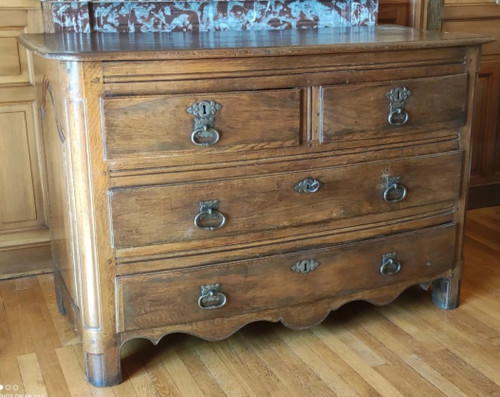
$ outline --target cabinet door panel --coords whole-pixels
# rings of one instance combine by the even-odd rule
[[[27,54],[26,50],[18,45],[17,40],[17,36],[27,31],[28,19],[26,10],[3,10],[0,14],[0,53],[2,56],[0,62],[0,85],[5,84],[23,82],[29,82],[29,77],[27,63]]]
[[[2,176],[0,193],[1,229],[29,226],[37,222],[37,208],[35,196],[35,185],[33,181],[36,177],[34,171],[38,168],[30,156],[30,140],[33,135],[32,111],[30,105],[9,105],[0,107],[0,157],[2,161],[2,166],[0,172]]]
[[[407,1],[396,2],[389,1],[380,1],[379,6],[378,20],[378,24],[395,24],[405,26],[409,26],[410,21],[409,18],[409,5]]]
[[[465,32],[493,36],[498,40],[482,46],[482,58],[475,93],[474,114],[472,122],[472,155],[469,200],[469,209],[500,204],[500,148],[500,4],[494,0],[446,0],[441,10],[442,30],[449,32]]]
[[[472,143],[471,186],[480,186],[500,182],[500,60],[494,60],[492,61],[483,61],[478,78],[475,97],[475,111],[473,123]]]
[[[3,55],[2,63],[1,61],[0,66],[0,75],[2,76],[17,75],[21,73],[21,69],[19,53],[16,37],[0,37],[0,51]]]
[[[0,247],[0,279],[30,275],[51,270],[50,234],[45,224],[43,169],[43,157],[37,129],[38,125],[34,103],[36,97],[30,65],[31,59],[26,49],[18,44],[17,37],[24,33],[32,33],[44,31],[40,2],[33,0],[0,0]]]
[[[489,19],[473,20],[451,21],[443,21],[442,26],[442,31],[451,32],[466,32],[492,36],[499,38],[500,36],[500,18],[493,18]],[[498,40],[482,46],[482,55],[492,55],[500,53],[500,41]]]

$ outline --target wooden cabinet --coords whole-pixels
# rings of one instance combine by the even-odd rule
[[[432,284],[434,303],[447,310],[457,306],[462,267],[462,238],[468,177],[473,94],[480,46],[488,37],[419,32],[400,27],[368,27],[355,29],[196,33],[196,40],[188,40],[186,34],[84,35],[24,35],[21,42],[35,53],[37,103],[42,111],[59,309],[67,314],[82,337],[88,380],[99,387],[120,382],[120,345],[133,338],[142,337],[157,341],[167,333],[185,332],[212,340],[226,337],[244,325],[257,320],[281,321],[294,329],[315,325],[340,304],[356,299],[386,304],[411,285]]]
[[[404,26],[412,26],[411,13],[412,2],[409,0],[379,0],[378,20],[378,24],[394,24]]]
[[[377,18],[377,23],[381,25],[388,24],[407,26],[422,29],[435,29],[434,24],[434,9],[440,7],[440,2],[443,0],[379,0],[378,3],[379,6]]]
[[[475,104],[476,111],[473,126],[473,142],[469,205],[472,208],[491,205],[500,205],[500,5],[492,1],[483,0],[479,1],[468,1],[466,5],[460,1],[449,0],[444,2],[441,12],[443,31],[489,34],[498,40],[484,46],[479,74]]]
[[[38,131],[38,121],[31,63],[31,59],[27,51],[17,43],[17,38],[20,34],[30,32],[40,32],[42,21],[39,1],[16,1],[12,2],[0,2],[0,99],[0,278],[6,278],[51,270],[49,231],[45,225],[44,190],[42,174],[42,154],[40,137]]]

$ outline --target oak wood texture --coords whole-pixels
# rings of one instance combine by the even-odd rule
[[[198,116],[188,113],[187,109],[193,105],[203,101],[214,101],[222,107],[215,112],[213,128],[220,134],[219,142],[213,145],[213,154],[218,161],[223,160],[220,151],[226,149],[241,151],[252,151],[269,148],[280,148],[299,145],[302,140],[301,101],[303,94],[300,90],[287,90],[277,91],[265,91],[230,93],[207,93],[202,96],[198,95],[137,98],[111,98],[104,100],[106,147],[107,158],[115,158],[130,155],[150,155],[160,152],[165,155],[178,155],[187,150],[192,155],[208,150],[193,145],[191,139],[185,140],[196,129],[194,121]],[[140,135],[136,134],[138,127],[145,132]]]
[[[45,211],[45,201],[43,161],[43,151],[38,130],[39,126],[34,103],[35,97],[31,59],[27,50],[18,44],[17,37],[24,33],[41,31],[41,15],[40,4],[33,2],[18,2],[0,3],[0,52],[2,56],[0,60],[0,239],[0,278],[18,277],[23,275],[47,272],[51,270],[50,237],[46,226]]]
[[[430,396],[493,396],[500,393],[498,369],[500,362],[496,349],[500,330],[500,304],[497,297],[500,286],[499,260],[500,206],[467,212],[464,246],[465,269],[462,285],[462,303],[455,311],[442,311],[430,303],[428,293],[414,289],[406,292],[389,305],[379,307],[363,302],[352,302],[332,313],[323,323],[308,330],[292,331],[278,324],[256,323],[245,327],[224,341],[208,342],[189,335],[168,335],[156,346],[142,339],[131,340],[122,347],[123,384],[100,390],[87,383],[83,371],[84,366],[80,340],[57,309],[52,275],[0,281],[0,317],[3,325],[0,329],[0,371],[3,386],[18,385],[18,393],[33,394],[37,392],[52,397],[99,396],[217,396],[293,396],[314,395],[337,396],[417,396],[425,393]]]
[[[445,2],[441,12],[442,22],[442,30],[454,32],[462,31],[466,32],[488,34],[496,38],[496,41],[484,46],[476,92],[475,108],[476,108],[473,130],[471,181],[470,202],[473,208],[479,206],[500,204],[500,196],[498,192],[500,184],[500,47],[500,5],[491,1],[480,1],[464,4],[460,1],[453,0]]]
[[[35,52],[37,100],[43,119],[56,276],[58,310],[65,312],[82,339],[86,378],[95,386],[110,386],[121,382],[120,350],[123,342],[138,337],[156,340],[177,330],[213,339],[225,338],[247,323],[264,319],[302,328],[316,324],[332,310],[354,299],[386,304],[412,285],[432,282],[434,303],[448,310],[457,306],[462,272],[462,242],[469,163],[473,92],[480,45],[490,40],[480,36],[426,33],[394,28],[256,33],[229,33],[223,38],[217,33],[178,35],[118,35],[29,35],[20,40]],[[322,89],[364,87],[367,97],[380,97],[384,104],[365,116],[386,120],[389,112],[385,89],[402,82],[427,95],[443,112],[442,123],[429,125],[416,121],[387,136],[377,136],[382,121],[367,122],[358,131],[369,130],[369,137],[324,140],[323,133],[332,97]],[[194,120],[186,108],[198,100],[223,102],[210,129],[221,125],[221,146],[199,148],[189,142]],[[293,282],[303,294],[298,299],[285,281],[296,276],[285,259],[302,257],[306,252],[326,256],[311,280],[324,272],[334,285]],[[227,308],[214,309],[206,318],[193,303],[199,299],[199,286],[217,283],[217,278],[230,287]],[[198,230],[194,223],[201,201],[219,200],[219,208],[208,212],[208,219],[219,211],[228,217],[220,230]],[[409,265],[387,282],[380,274],[380,247]],[[317,193],[298,193],[297,184],[308,177],[320,179]],[[242,128],[249,123],[245,134],[227,138],[230,123]],[[419,117],[426,104],[420,99],[407,109]],[[162,120],[166,128],[175,127],[169,134],[172,151],[160,134]],[[443,99],[434,97],[426,80],[435,82]],[[352,263],[371,277],[347,270]],[[280,149],[271,147],[281,127]],[[133,129],[147,139],[127,139]],[[257,295],[245,291],[245,286],[263,291]],[[249,310],[235,310],[249,300]],[[168,310],[180,300],[187,305]],[[123,122],[128,132],[119,130],[118,123]],[[240,150],[248,142],[256,148]],[[338,279],[332,276],[339,261]],[[178,327],[181,314],[186,320]],[[312,61],[321,61],[310,70]]]
[[[50,232],[46,229],[28,229],[28,231],[24,231],[13,233],[5,233],[1,236],[0,249],[0,254],[1,272],[0,279],[14,278],[34,274],[48,273],[53,271],[51,248],[48,242],[50,239]]]
[[[492,41],[489,35],[445,33],[416,30],[400,27],[374,27],[344,28],[271,31],[240,31],[185,33],[175,32],[169,33],[132,35],[128,34],[115,34],[111,35],[101,34],[86,35],[69,33],[65,34],[23,35],[20,40],[23,45],[35,53],[49,59],[88,61],[111,60],[150,60],[173,59],[220,58],[225,56],[243,58],[255,56],[261,57],[287,55],[301,55],[342,52],[340,53],[375,51],[383,51],[390,45],[397,50],[423,48],[437,48],[480,44]]]
[[[368,215],[414,207],[422,207],[427,204],[444,202],[449,207],[458,197],[462,152],[453,152],[448,154],[369,163],[331,168],[317,167],[313,161],[309,162],[310,171],[254,175],[226,180],[211,180],[200,184],[191,179],[188,184],[120,189],[113,190],[110,196],[113,225],[113,243],[116,248],[124,248],[162,243],[177,242],[177,250],[186,249],[180,242],[201,240],[198,245],[204,247],[229,246],[238,235],[259,232],[261,239],[277,237],[285,233],[296,237],[313,233],[319,225],[324,230],[334,230],[339,227],[337,220],[351,218],[349,225],[366,224]],[[226,218],[226,224],[218,230],[201,230],[194,225],[194,219],[200,210],[200,201],[219,199],[219,210]],[[384,201],[383,196],[389,176],[401,178],[401,182],[408,189],[408,196],[404,201],[395,205]],[[316,192],[307,194],[295,191],[294,187],[306,178],[316,178],[322,185]],[[444,180],[438,185],[434,186],[428,182],[428,174],[440,173]],[[189,244],[191,249],[196,248],[195,244]],[[314,205],[314,211],[309,210]]]
[[[145,275],[118,278],[118,293],[120,305],[118,309],[118,324],[120,332],[137,330],[165,325],[176,325],[181,332],[184,323],[228,317],[238,314],[307,303],[326,298],[339,292],[350,293],[381,286],[412,278],[428,278],[446,271],[454,261],[454,242],[456,230],[453,225],[381,239],[376,239],[334,247],[239,262]],[[197,306],[201,285],[220,283],[222,293],[227,294],[228,303],[219,310],[200,310]],[[401,262],[402,269],[396,274],[388,275],[380,273],[382,255],[398,251],[397,260]],[[307,274],[289,270],[298,262],[312,259],[318,263],[318,267]],[[205,330],[201,336],[212,339],[212,330]],[[293,320],[282,319],[289,326],[293,326]],[[319,313],[319,321],[327,314]]]
[[[395,80],[379,85],[355,85],[351,87],[322,87],[323,92],[324,108],[322,139],[326,141],[348,139],[352,136],[361,135],[365,139],[392,134],[410,129],[412,132],[420,128],[433,129],[459,127],[465,123],[466,105],[467,75],[461,74],[451,76],[405,80],[399,81]],[[410,90],[411,94],[404,107],[409,116],[408,120],[402,127],[390,125],[387,121],[388,108],[390,101],[385,95],[394,87],[404,87]],[[360,105],[364,108],[363,117],[359,117]]]

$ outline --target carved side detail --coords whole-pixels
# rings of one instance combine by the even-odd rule
[[[72,171],[73,177],[80,182],[75,184],[74,197],[75,211],[76,239],[78,246],[78,258],[81,281],[82,321],[82,327],[91,334],[101,329],[100,289],[99,273],[95,238],[95,224],[93,206],[91,196],[91,186],[92,186],[88,156],[89,150],[88,146],[87,105],[86,100],[81,98],[65,98],[65,105],[66,115],[68,126],[68,131],[71,131]],[[92,351],[100,352],[101,348],[92,344]],[[98,339],[91,336],[91,340]]]
[[[50,80],[45,75],[42,81],[39,107],[41,119],[41,132],[43,137],[46,162],[47,182],[48,223],[51,236],[53,261],[56,271],[60,273],[61,282],[65,285],[73,301],[78,303],[79,295],[78,286],[75,282],[74,277],[75,268],[73,262],[77,248],[72,243],[71,238],[73,225],[69,213],[68,208],[72,206],[71,197],[71,172],[69,164],[70,155],[68,148],[68,141],[61,123],[61,116]]]
[[[41,104],[39,108],[40,112],[41,120],[45,120],[46,106],[47,97],[49,98],[51,103],[54,115],[55,122],[58,134],[62,144],[64,144],[66,140],[60,121],[60,119],[57,112],[55,103],[54,96],[51,85],[47,77],[44,75],[42,86],[42,95]]]

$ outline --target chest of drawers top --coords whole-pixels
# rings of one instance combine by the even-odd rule
[[[104,33],[88,34],[25,34],[21,39],[22,44],[34,52],[46,58],[71,61],[153,60],[269,56],[322,54],[431,48],[437,48],[483,44],[492,41],[491,37],[478,35],[458,33],[446,33],[434,31],[421,31],[399,26],[384,26],[372,27],[363,27],[268,31],[240,31],[172,33],[131,33],[108,34]]]

